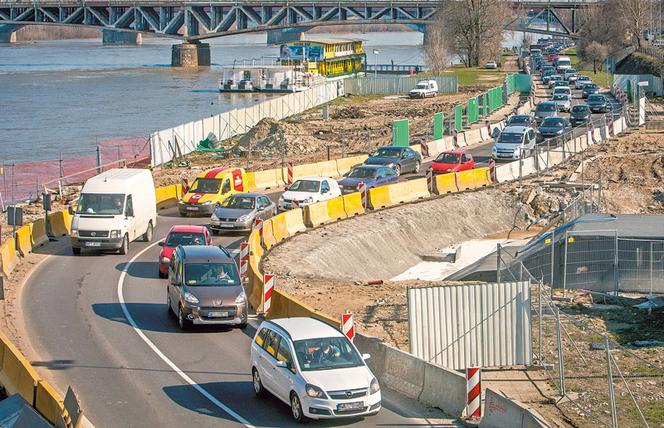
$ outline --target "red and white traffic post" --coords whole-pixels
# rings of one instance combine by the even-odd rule
[[[364,182],[360,182],[357,187],[357,191],[360,193],[362,206],[366,209],[367,205],[366,192],[366,186]]]
[[[293,184],[293,169],[294,167],[293,162],[287,162],[287,184],[289,185]]]
[[[420,143],[422,157],[424,158],[428,158],[429,156],[429,152],[428,145],[425,143]]]
[[[254,230],[258,230],[261,245],[263,245],[263,221],[260,219],[255,219],[252,227]]]
[[[353,313],[347,310],[342,314],[342,332],[349,340],[353,341],[355,333],[354,324]]]
[[[245,277],[248,271],[249,261],[249,257],[250,251],[248,242],[245,241],[240,244],[240,273],[241,277]]]
[[[480,367],[469,367],[466,369],[467,387],[467,395],[466,418],[481,418],[481,371]]]
[[[429,193],[433,193],[433,170],[428,168],[426,177],[427,181],[427,185]]]
[[[264,274],[263,301],[263,314],[267,315],[271,308],[271,296],[272,296],[276,280],[273,274]]]

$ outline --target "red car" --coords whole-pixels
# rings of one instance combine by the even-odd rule
[[[550,54],[549,56],[548,54],[547,60],[548,62],[552,62],[559,58],[559,55],[557,54]]]
[[[186,225],[178,225],[171,228],[165,240],[158,244],[162,249],[159,256],[159,278],[166,278],[168,275],[168,271],[171,257],[176,247],[180,245],[211,245],[211,236],[208,228],[204,226]]]
[[[441,174],[453,172],[458,172],[475,168],[475,163],[472,154],[462,150],[457,151],[447,151],[440,154],[431,164],[431,169],[434,174]]]

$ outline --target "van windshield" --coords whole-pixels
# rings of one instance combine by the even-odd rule
[[[364,363],[361,357],[345,337],[331,337],[329,338],[320,338],[294,341],[295,353],[302,371],[309,371],[339,369],[362,366]]]
[[[190,286],[236,286],[240,284],[237,272],[234,265],[230,263],[185,263],[185,285]]]
[[[84,193],[80,196],[76,212],[77,214],[110,215],[121,215],[123,211],[125,196],[124,194],[106,194]]]
[[[221,185],[221,180],[214,178],[196,178],[191,187],[189,191],[193,193],[203,193],[214,194],[218,193]]]
[[[522,134],[516,133],[506,133],[502,132],[500,136],[499,141],[500,143],[511,144],[520,144],[522,141]]]
[[[427,89],[429,88],[429,84],[425,82],[421,82],[416,85],[417,90],[418,89]]]

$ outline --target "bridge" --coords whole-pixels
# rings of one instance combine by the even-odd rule
[[[221,0],[184,2],[164,0],[110,0],[106,1],[56,0],[37,0],[28,2],[19,0],[0,0],[0,25],[10,32],[23,25],[51,25],[90,26],[130,35],[144,33],[181,40],[185,42],[178,50],[177,56],[191,49],[201,50],[203,40],[227,35],[266,31],[270,34],[290,33],[297,35],[305,29],[317,26],[355,24],[403,24],[416,27],[421,32],[432,22],[441,0],[378,0],[356,1],[351,0],[331,1],[296,0],[287,2],[270,0]],[[517,20],[507,28],[516,30],[571,37],[575,36],[575,10],[596,4],[603,0],[512,0],[514,8],[525,13],[528,18]],[[565,25],[554,11],[563,9],[572,10],[572,26]],[[209,61],[209,50],[202,49],[198,63]],[[546,21],[545,29],[533,24]],[[273,42],[284,41],[278,37]]]

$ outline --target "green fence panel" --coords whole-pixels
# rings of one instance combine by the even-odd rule
[[[506,77],[507,89],[508,95],[514,94],[515,90],[515,74],[511,74]]]
[[[461,131],[463,127],[463,106],[461,105],[457,105],[454,110],[454,127],[457,132]]]
[[[443,138],[444,134],[444,114],[441,112],[434,114],[434,118],[433,139],[435,140],[439,140]]]
[[[529,95],[532,90],[532,76],[528,74],[517,74],[515,77],[515,89],[520,92],[521,95]]]
[[[393,123],[393,133],[392,144],[395,146],[409,146],[410,141],[409,130],[409,123],[408,119],[402,119],[400,120],[395,120]]]
[[[468,124],[472,124],[478,122],[479,120],[479,108],[478,99],[476,98],[472,98],[468,100],[467,119]]]

